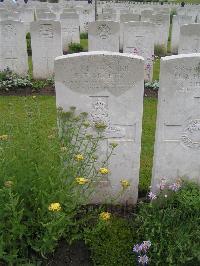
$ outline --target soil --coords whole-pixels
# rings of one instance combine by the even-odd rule
[[[23,96],[40,95],[44,95],[55,96],[55,88],[52,86],[47,86],[40,90],[31,90],[33,89],[26,87],[28,88],[20,88],[14,91],[0,91],[0,96]],[[157,97],[157,91],[149,88],[145,88],[144,93],[144,97],[158,98]]]
[[[92,266],[92,262],[90,258],[90,252],[88,248],[86,246],[83,241],[78,241],[70,246],[63,240],[61,240],[57,248],[54,253],[49,256],[47,260],[44,260],[42,265],[45,266]]]

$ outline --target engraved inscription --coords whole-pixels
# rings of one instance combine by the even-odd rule
[[[6,24],[3,28],[3,35],[5,39],[5,40],[10,41],[15,38],[16,34],[16,29],[14,25],[10,24]]]
[[[93,125],[100,124],[102,124],[106,126],[105,133],[104,131],[104,136],[108,138],[121,138],[125,136],[125,130],[121,127],[113,125],[111,125],[111,123],[108,110],[108,97],[104,96],[91,96],[92,100],[92,110],[90,115]]]
[[[185,127],[181,137],[181,141],[183,145],[195,150],[199,150],[200,148],[200,119],[194,119],[196,120],[191,120],[186,127]]]
[[[50,24],[44,24],[40,25],[40,36],[43,38],[52,39],[53,37],[53,26]]]
[[[111,30],[109,26],[106,24],[102,24],[98,26],[97,29],[97,33],[100,38],[104,40],[105,39],[109,38],[111,34]]]
[[[104,60],[104,57],[99,58],[94,68],[93,57],[87,58],[86,61],[84,57],[78,68],[71,62],[70,68],[66,74],[64,79],[62,82],[69,88],[75,91],[78,91],[85,94],[92,94],[96,92],[105,90],[110,92],[115,95],[120,95],[124,93],[124,92],[133,88],[140,77],[134,75],[131,68],[129,67],[129,63],[124,60],[123,65],[118,58],[114,56],[108,60]],[[81,69],[81,71],[78,70]]]

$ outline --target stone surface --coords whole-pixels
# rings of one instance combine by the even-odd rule
[[[32,54],[33,70],[33,74],[34,78],[43,79],[51,77],[54,73],[54,61],[55,57],[62,55],[61,32],[61,27],[60,22],[48,20],[38,21],[32,22],[30,27],[31,29],[31,38]]]
[[[123,52],[125,53],[129,53],[141,56],[145,59],[145,80],[149,80],[148,81],[152,80],[153,74],[153,69],[154,49],[154,45],[155,39],[154,41],[155,33],[155,25],[149,22],[146,22],[142,21],[140,22],[132,22],[124,23],[123,46]]]
[[[157,123],[154,152],[154,160],[152,186],[152,191],[157,191],[161,178],[166,178],[169,183],[171,183],[178,178],[185,177],[186,179],[200,181],[199,173],[200,165],[200,54],[189,54],[187,55],[181,55],[166,57],[161,59],[160,85],[158,102]]]
[[[156,13],[158,14],[153,14],[149,21],[155,24],[156,25],[155,38],[155,44],[158,45],[163,45],[167,48],[169,32],[170,22],[170,16],[166,14],[162,14]]]
[[[200,53],[200,24],[190,24],[188,25],[183,25],[180,30],[180,39],[178,51],[179,54],[199,53]]]
[[[180,27],[184,25],[184,24],[188,24],[192,23],[192,18],[191,16],[181,15],[175,15],[174,17],[173,15],[172,30],[171,43],[171,47],[172,53],[177,54],[178,52],[179,41],[180,35]]]
[[[88,33],[88,50],[91,51],[106,51],[119,52],[119,44],[120,26],[118,22],[108,21],[97,21],[89,24]]]
[[[4,69],[8,68],[14,72],[22,76],[27,75],[28,71],[28,60],[26,44],[26,35],[25,28],[22,22],[15,21],[9,20],[5,20],[7,21],[1,21],[0,24],[0,71],[4,70]]]
[[[140,153],[142,124],[143,102],[144,82],[143,73],[144,63],[141,57],[124,54],[108,52],[90,52],[58,57],[55,61],[55,76],[56,98],[57,107],[61,107],[67,112],[71,106],[75,106],[78,112],[87,112],[92,128],[93,135],[95,131],[94,125],[96,122],[106,124],[105,139],[100,146],[101,147],[100,154],[107,154],[109,149],[109,144],[114,142],[118,144],[110,160],[108,165],[110,172],[104,179],[97,183],[96,193],[90,201],[94,203],[100,203],[105,201],[107,197],[116,196],[121,190],[120,180],[123,179],[129,180],[130,186],[121,197],[118,197],[115,203],[123,203],[134,204],[137,202],[140,161]]]
[[[121,14],[120,17],[120,49],[123,49],[123,34],[124,30],[123,28],[124,24],[123,23],[131,21],[140,21],[140,15],[138,14],[132,14],[128,13],[126,14]]]
[[[63,51],[67,51],[68,49],[69,44],[73,42],[74,43],[80,43],[80,25],[79,18],[78,14],[74,13],[62,13],[60,17],[61,26],[62,38],[62,47]]]

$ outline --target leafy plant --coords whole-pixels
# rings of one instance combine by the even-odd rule
[[[192,265],[200,265],[200,249],[199,251],[200,235],[199,233],[200,229],[200,190],[199,186],[191,183],[183,183],[183,187],[176,192],[174,192],[168,189],[163,190],[157,197],[157,199],[152,200],[151,203],[141,203],[139,206],[139,212],[135,221],[136,230],[138,239],[136,243],[141,241],[144,239],[150,240],[152,244],[150,251],[151,265],[183,265],[187,266]]]
[[[0,211],[0,262],[12,265],[20,265],[25,262],[31,261],[31,254],[34,252],[43,256],[48,253],[54,250],[60,237],[67,239],[69,242],[78,237],[78,229],[81,222],[81,206],[87,203],[94,190],[94,182],[102,178],[99,169],[107,160],[105,155],[103,164],[96,159],[96,154],[103,131],[98,129],[95,136],[89,136],[84,133],[90,127],[86,113],[76,114],[74,108],[65,113],[61,110],[58,110],[59,124],[59,135],[55,123],[53,128],[49,129],[48,111],[45,115],[40,112],[40,103],[35,96],[28,98],[24,98],[23,113],[24,120],[15,115],[13,103],[9,105],[8,114],[0,118],[0,199],[3,204]],[[110,155],[113,149],[111,146]],[[84,223],[86,218],[83,217]]]
[[[159,89],[159,81],[155,80],[151,82],[145,82],[145,88],[149,88],[156,91]]]
[[[80,39],[88,39],[88,33],[84,32],[82,33],[80,33]]]
[[[166,47],[164,46],[166,45],[157,45],[159,44],[155,45],[154,50],[154,54],[159,57],[162,57],[166,55],[167,51]]]
[[[31,76],[23,77],[22,77],[14,73],[10,70],[8,68],[1,72],[0,73],[0,91],[15,91],[19,89],[23,89],[30,88],[33,90],[40,90],[47,86],[52,86],[54,85],[54,81],[53,78],[52,78],[45,80],[35,80],[30,77]]]
[[[16,74],[11,72],[9,69],[6,69],[2,72],[0,72],[0,90],[5,91],[15,90],[19,88],[21,88],[32,87],[32,83],[28,77],[21,77]]]
[[[72,53],[76,53],[84,51],[83,50],[83,46],[81,44],[77,43],[71,43],[69,46],[69,52]]]
[[[118,265],[120,266],[125,265],[129,266],[134,265],[134,257],[132,252],[133,244],[135,241],[135,235],[134,231],[131,226],[130,222],[125,219],[113,216],[109,221],[98,220],[96,225],[92,229],[86,228],[85,233],[85,238],[86,244],[90,247],[92,259],[95,265],[102,265],[107,266],[114,265]]]

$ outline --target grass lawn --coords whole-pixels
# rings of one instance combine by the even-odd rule
[[[88,39],[80,39],[80,43],[83,47],[84,51],[88,51]]]
[[[0,96],[0,109],[1,125],[3,123],[12,124],[12,127],[16,127],[20,123],[26,123],[25,118],[25,105],[28,106],[34,100],[38,106],[39,104],[40,114],[42,123],[40,130],[45,131],[41,134],[45,136],[49,132],[50,132],[52,128],[56,126],[56,110],[55,97],[51,96],[38,96],[35,100],[31,97],[6,97]],[[143,125],[142,148],[141,159],[140,182],[140,191],[143,191],[147,190],[150,184],[153,152],[154,136],[155,127],[156,111],[157,99],[146,98],[144,101],[144,112]],[[17,114],[18,120],[14,120],[12,116],[13,112]],[[1,126],[0,129],[0,135],[7,134],[5,132],[1,132],[3,127]],[[23,135],[20,136],[23,138]]]

